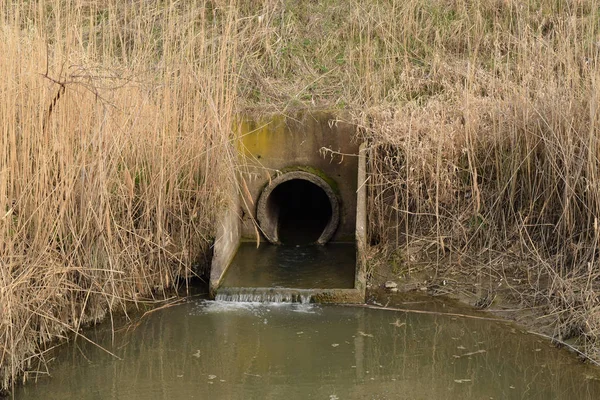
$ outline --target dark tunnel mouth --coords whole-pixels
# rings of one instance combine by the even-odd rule
[[[339,205],[337,197],[330,185],[319,176],[303,171],[292,171],[279,176],[271,181],[262,192],[257,205],[257,218],[262,232],[268,241],[274,244],[291,244],[300,245],[316,243],[324,244],[330,240],[337,228],[339,221]]]

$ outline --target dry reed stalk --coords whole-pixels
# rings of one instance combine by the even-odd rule
[[[9,389],[19,375],[26,381],[30,376],[27,371],[42,360],[50,341],[80,330],[84,324],[101,320],[108,314],[147,297],[159,298],[201,270],[198,264],[211,241],[214,218],[228,201],[227,185],[233,178],[232,126],[235,103],[238,20],[234,1],[221,3],[218,8],[202,1],[173,3],[70,0],[53,0],[42,2],[4,2],[0,7],[0,77],[0,242],[0,389]]]

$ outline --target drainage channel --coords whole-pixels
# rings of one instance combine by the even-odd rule
[[[275,245],[268,243],[263,243],[257,248],[255,243],[241,243],[217,293],[216,299],[233,301],[272,302],[315,302],[325,294],[329,297],[341,290],[342,293],[353,290],[355,278],[356,246],[351,243],[330,243],[325,246],[317,245]]]
[[[362,303],[365,295],[365,274],[361,256],[365,233],[365,150],[352,140],[357,130],[351,125],[332,124],[329,114],[311,114],[288,119],[275,117],[270,121],[246,122],[242,124],[239,147],[244,152],[243,167],[238,178],[239,196],[219,221],[210,278],[211,295],[217,299],[230,301]],[[324,146],[335,149],[339,153],[324,159],[322,152]]]

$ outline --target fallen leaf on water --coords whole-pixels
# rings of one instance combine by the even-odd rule
[[[486,353],[486,351],[485,349],[481,349],[479,350],[463,354],[462,356],[470,356],[472,355]]]
[[[453,355],[454,358],[458,358],[467,357],[473,355],[479,354],[486,353],[486,351],[485,349],[481,349],[479,350],[467,353],[460,355]]]
[[[362,331],[357,332],[362,336],[365,337],[373,337],[373,335],[371,334],[366,333]]]
[[[340,345],[338,343],[334,343],[330,345],[333,347],[337,347]]]

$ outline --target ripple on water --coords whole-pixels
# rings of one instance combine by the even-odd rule
[[[121,358],[115,358],[87,341],[78,341],[76,346],[62,348],[53,364],[53,378],[41,380],[20,390],[15,399],[109,400],[184,399],[318,399],[469,399],[600,399],[600,374],[598,370],[582,364],[571,354],[554,348],[550,343],[532,335],[525,335],[510,324],[458,317],[437,312],[428,314],[328,305],[303,304],[239,303],[220,301],[198,301],[158,310],[150,314],[132,329],[113,333],[109,330],[90,338]]]
[[[236,313],[240,314],[247,313],[257,316],[262,316],[273,308],[283,312],[288,311],[296,313],[309,314],[317,314],[321,307],[313,303],[306,304],[302,303],[285,303],[263,302],[234,302],[218,300],[201,300],[196,302],[195,306],[191,311],[189,315],[220,314],[221,313]]]

